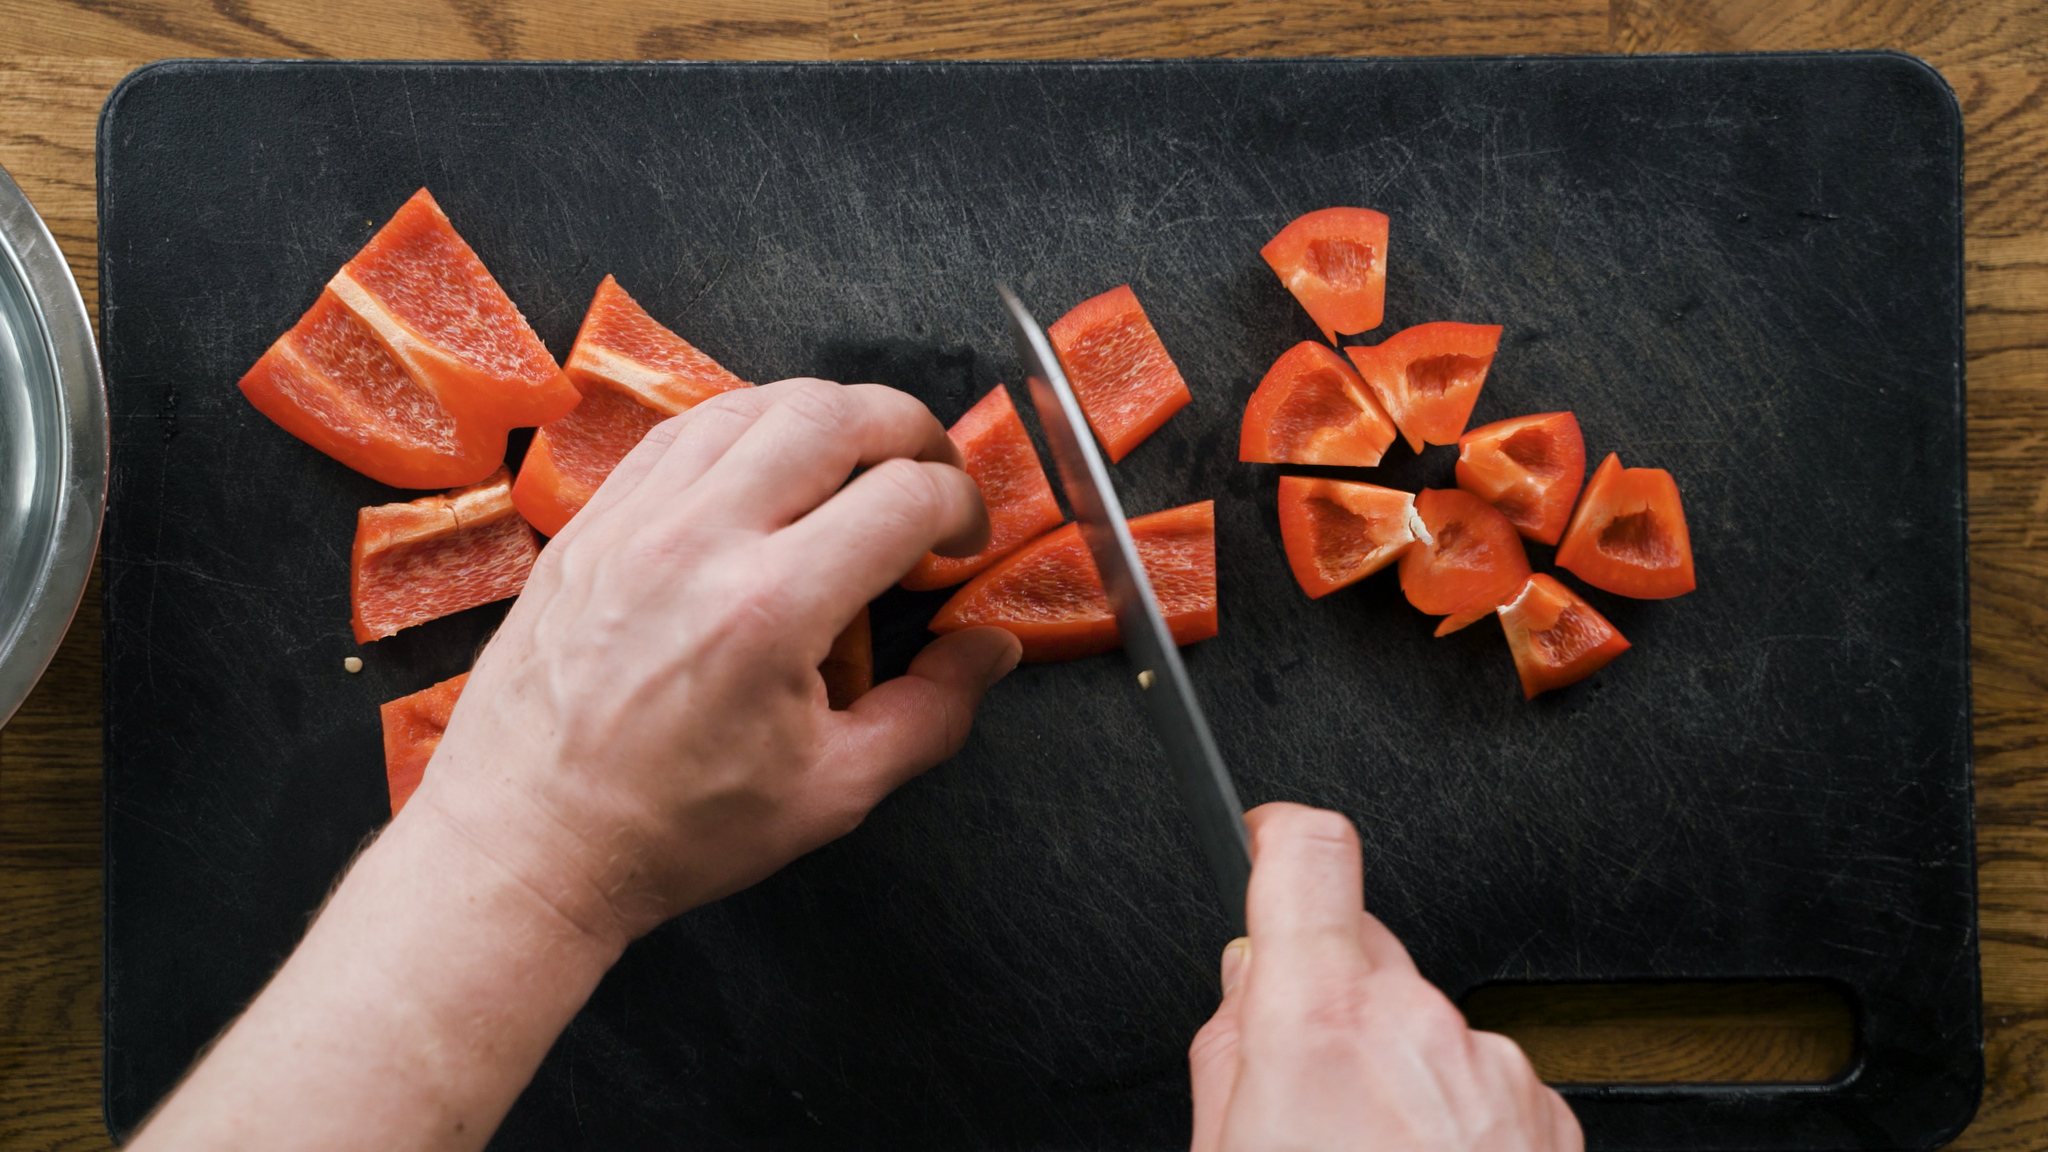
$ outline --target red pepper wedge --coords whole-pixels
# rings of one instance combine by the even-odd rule
[[[1444,445],[1455,443],[1464,431],[1497,349],[1502,326],[1433,321],[1402,330],[1376,346],[1351,346],[1345,350],[1414,451],[1420,452],[1424,443]]]
[[[466,672],[431,687],[379,706],[391,812],[395,817],[422,782],[424,771],[441,741],[450,718],[470,673]]]
[[[1458,440],[1460,452],[1456,468],[1457,485],[1501,511],[1525,538],[1555,546],[1566,529],[1584,477],[1585,455],[1582,433],[1573,413],[1566,411],[1520,417],[1494,423],[1468,432]]]
[[[1432,536],[1416,512],[1413,494],[1364,483],[1283,475],[1279,481],[1279,519],[1285,553],[1299,585],[1314,599],[1356,582],[1396,562],[1419,541],[1428,542]]]
[[[835,639],[828,654],[818,669],[825,686],[830,710],[841,711],[847,709],[873,687],[872,635],[869,608],[864,605],[850,623]]]
[[[1621,595],[1642,599],[1668,599],[1691,591],[1696,587],[1689,532],[1676,482],[1665,469],[1623,468],[1617,454],[1610,453],[1591,478],[1556,553],[1556,563],[1595,587]]]
[[[1456,489],[1424,489],[1416,498],[1415,508],[1431,539],[1414,545],[1400,559],[1400,585],[1412,605],[1426,614],[1446,616],[1434,634],[1439,637],[1456,632],[1490,613],[1517,593],[1532,573],[1524,547],[1514,528],[1502,514],[1472,494]]]
[[[358,642],[368,642],[445,615],[516,595],[521,591],[539,551],[538,539],[511,503],[509,473],[501,466],[498,473],[481,484],[410,502],[361,508],[351,560],[352,629]]]
[[[970,557],[954,558],[928,553],[900,582],[908,590],[933,590],[961,583],[1064,520],[1034,447],[1006,388],[1000,383],[949,428],[949,435],[965,456],[965,470],[980,489],[990,518],[991,536],[988,547]]]
[[[1397,435],[1396,426],[1360,376],[1334,350],[1313,341],[1304,341],[1289,349],[1270,368],[1248,402],[1241,429],[1240,462],[1354,466],[1376,466]]]
[[[436,488],[478,483],[502,463],[508,430],[557,420],[578,403],[578,393],[488,271],[423,187],[334,277],[310,310],[261,357],[238,384],[255,408],[294,435],[366,476],[397,487]]]
[[[1087,419],[1112,462],[1119,461],[1191,400],[1191,393],[1129,285],[1122,285],[1076,306],[1049,326],[1046,331]]]
[[[1383,320],[1389,217],[1371,209],[1336,207],[1313,211],[1296,218],[1260,250],[1264,258],[1333,345],[1340,334],[1351,335],[1378,327]]]
[[[513,500],[523,516],[544,535],[555,536],[590,499],[607,476],[653,426],[719,393],[751,386],[654,319],[608,274],[597,288],[566,363],[566,373],[584,399],[572,412],[538,429],[513,488]]]
[[[1022,641],[1024,661],[1049,663],[1113,651],[1122,641],[1091,557],[1077,525],[1070,523],[1033,541],[973,579],[953,596],[928,626],[941,635],[979,625],[993,625],[1010,631]],[[1204,501],[1131,519],[1128,524],[1175,643],[1185,645],[1217,635],[1218,623],[1213,501]]]
[[[1588,603],[1557,580],[1545,574],[1533,574],[1514,598],[1497,609],[1510,646],[1526,699],[1578,682],[1594,673],[1632,645]]]

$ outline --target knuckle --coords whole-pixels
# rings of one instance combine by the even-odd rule
[[[740,594],[739,615],[761,625],[779,629],[795,615],[793,599],[781,581],[763,580],[754,583]]]
[[[1220,1016],[1214,1016],[1196,1032],[1189,1046],[1188,1055],[1190,1062],[1197,1065],[1205,1064],[1226,1052],[1234,1040],[1234,1031],[1224,1024]]]
[[[762,388],[740,388],[720,393],[703,400],[676,416],[670,418],[650,432],[650,436],[664,428],[673,427],[679,431],[697,422],[720,421],[735,418],[750,420],[756,417],[772,402],[773,394]]]
[[[1471,1033],[1462,1013],[1432,985],[1418,976],[1412,980],[1418,987],[1411,993],[1410,1006],[1417,1027],[1429,1035],[1463,1042]]]
[[[910,513],[918,515],[933,515],[942,513],[947,502],[945,493],[932,471],[912,460],[898,457],[884,461],[870,469],[877,482],[889,485]]]
[[[857,830],[864,821],[870,809],[870,805],[866,803],[850,803],[835,806],[821,817],[820,830],[828,840],[837,840]]]
[[[1338,980],[1327,983],[1321,994],[1316,996],[1303,1013],[1298,1025],[1304,1038],[1310,1044],[1352,1043],[1365,1034],[1369,1011],[1368,996],[1365,988],[1356,980]]]
[[[788,382],[789,386],[775,403],[793,416],[827,430],[838,430],[847,422],[846,401],[841,386],[822,380],[805,379]]]
[[[1358,840],[1355,828],[1349,818],[1340,813],[1324,809],[1308,808],[1290,817],[1288,823],[1295,836],[1309,842],[1349,848],[1357,845]]]
[[[1482,1058],[1494,1064],[1515,1082],[1533,1082],[1537,1079],[1533,1067],[1522,1047],[1507,1036],[1490,1032],[1473,1032],[1472,1041]]]
[[[665,419],[647,431],[635,448],[651,448],[657,450],[674,443],[691,423],[688,412]],[[715,418],[719,413],[708,414]]]

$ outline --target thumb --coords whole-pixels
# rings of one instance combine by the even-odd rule
[[[1195,1036],[1189,1053],[1193,1108],[1193,1136],[1190,1152],[1214,1152],[1218,1147],[1238,1071],[1239,1025],[1251,952],[1250,938],[1237,938],[1225,948],[1220,965],[1224,995],[1217,1011]]]
[[[1013,670],[1021,656],[1021,644],[1012,634],[994,627],[978,627],[943,636],[926,646],[902,676],[878,685],[857,699],[847,711],[829,714],[842,755],[832,758],[853,778],[846,783],[869,807],[911,778],[958,751],[966,739],[977,707],[986,690]]]

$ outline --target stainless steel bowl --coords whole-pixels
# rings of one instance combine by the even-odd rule
[[[81,295],[57,244],[18,186],[0,169],[0,724],[11,718],[48,665],[79,604],[92,567],[107,491],[108,447],[106,399],[95,342]]]

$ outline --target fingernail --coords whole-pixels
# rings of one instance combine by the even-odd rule
[[[1228,996],[1240,979],[1249,957],[1252,942],[1244,936],[1230,942],[1223,952],[1221,962],[1221,981],[1224,994]]]

